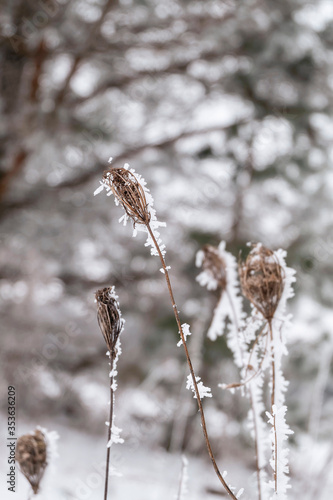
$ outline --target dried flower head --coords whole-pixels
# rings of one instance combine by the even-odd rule
[[[239,263],[239,269],[241,285],[243,293],[248,299],[264,317],[269,322],[273,317],[280,300],[283,291],[284,281],[284,272],[274,252],[258,243],[251,251],[245,261]]]
[[[151,217],[144,189],[134,174],[130,170],[123,168],[111,168],[103,173],[103,181],[111,190],[115,197],[123,207],[127,215],[132,219],[134,223],[149,224]]]
[[[202,249],[203,254],[202,257],[202,266],[204,271],[210,275],[212,279],[216,281],[217,285],[221,290],[225,290],[227,285],[226,268],[226,264],[224,260],[221,256],[218,249],[212,246],[207,244]]]
[[[97,314],[98,322],[111,356],[115,358],[115,347],[118,339],[123,327],[124,321],[121,316],[121,313],[114,287],[108,287],[96,291],[95,296],[98,306]]]
[[[47,455],[47,444],[44,433],[40,429],[36,429],[33,433],[24,435],[18,438],[16,446],[16,451],[15,458],[23,475],[27,478],[35,494],[38,492],[41,480],[48,464]]]

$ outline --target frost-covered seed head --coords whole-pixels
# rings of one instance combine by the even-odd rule
[[[17,439],[15,458],[23,475],[27,478],[35,494],[38,492],[40,483],[48,463],[47,458],[47,443],[44,435],[42,431],[37,428],[34,433],[23,435]]]
[[[224,260],[219,253],[218,249],[210,245],[205,245],[202,249],[203,255],[202,268],[218,283],[218,287],[222,290],[225,290],[227,284],[226,269],[226,264]]]
[[[104,172],[103,176],[103,180],[111,189],[113,194],[123,207],[127,215],[132,219],[134,223],[145,224],[145,225],[149,224],[151,217],[144,190],[140,183],[133,173],[125,168],[112,168]]]
[[[255,307],[264,317],[269,322],[273,317],[280,300],[283,291],[284,281],[284,272],[275,255],[274,252],[263,246],[258,244],[251,250],[245,262],[239,262],[239,270],[242,292]]]
[[[99,326],[103,335],[111,356],[115,356],[115,347],[118,339],[123,327],[124,321],[122,318],[114,287],[108,287],[96,291],[95,296],[98,306],[97,315]]]

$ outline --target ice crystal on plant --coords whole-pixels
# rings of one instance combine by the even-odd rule
[[[190,325],[189,325],[186,323],[185,323],[181,325],[184,338],[186,343],[187,337],[191,335],[190,329]],[[183,343],[182,339],[181,338],[177,344],[178,347],[180,347]]]
[[[124,443],[124,439],[120,437],[120,434],[122,431],[123,430],[113,424],[111,438],[107,444],[108,449],[113,443],[116,444],[120,444]]]
[[[203,381],[202,383],[201,378],[197,376],[196,378],[199,394],[200,399],[202,399],[205,397],[212,397],[211,390],[209,387],[203,385]],[[193,381],[191,374],[187,377],[186,389],[191,389],[194,395],[195,400],[197,397],[194,386]]]

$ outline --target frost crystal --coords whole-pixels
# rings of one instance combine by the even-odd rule
[[[185,323],[181,325],[184,337],[186,343],[187,337],[191,335],[190,328],[190,326],[186,323]],[[179,348],[183,343],[182,339],[181,338],[177,345]]]
[[[196,377],[196,380],[198,388],[200,400],[204,398],[205,397],[212,397],[211,390],[209,387],[204,386],[202,380],[201,382],[201,377]],[[191,389],[194,394],[194,398],[196,399],[197,397],[194,386],[191,374],[187,377],[186,389]]]
[[[111,438],[107,444],[107,448],[111,447],[112,444],[120,444],[124,443],[124,439],[120,437],[120,434],[122,431],[123,430],[113,424]]]

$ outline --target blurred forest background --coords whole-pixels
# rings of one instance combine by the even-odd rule
[[[238,2],[231,0],[104,0],[13,0],[2,3],[0,18],[1,41],[0,52],[1,83],[0,120],[0,215],[1,401],[5,416],[7,384],[17,387],[18,426],[43,424],[67,430],[67,447],[74,433],[73,457],[84,453],[88,468],[92,442],[97,442],[103,459],[108,392],[107,364],[104,342],[96,321],[95,289],[115,284],[126,324],[122,342],[116,405],[117,421],[127,442],[136,441],[131,454],[175,452],[206,457],[195,403],[185,387],[187,371],[183,354],[176,346],[177,331],[158,260],[149,256],[142,236],[132,240],[131,229],[117,223],[122,214],[110,198],[92,196],[111,155],[117,167],[128,161],[146,180],[153,195],[159,220],[168,222],[162,233],[182,320],[191,324],[192,336],[189,343],[196,368],[215,396],[205,404],[209,429],[225,469],[232,460],[251,472],[254,466],[251,440],[245,422],[247,402],[218,388],[218,383],[237,381],[237,374],[223,338],[213,343],[204,338],[218,297],[196,283],[195,253],[206,243],[216,245],[223,239],[234,256],[245,250],[247,241],[260,242],[272,249],[283,248],[288,251],[288,265],[297,269],[296,297],[289,306],[294,318],[284,373],[290,381],[288,396],[288,421],[295,433],[292,439],[291,473],[294,492],[290,498],[299,498],[308,487],[309,498],[332,498],[332,455],[333,382],[332,378],[333,270],[333,3],[329,0],[245,0]],[[162,489],[150,490],[148,476],[144,499],[163,499]],[[219,487],[214,478],[201,486],[205,492]],[[59,498],[74,498],[73,486],[67,488]],[[245,475],[236,468],[234,483]],[[176,492],[178,468],[176,463],[174,485]]]

